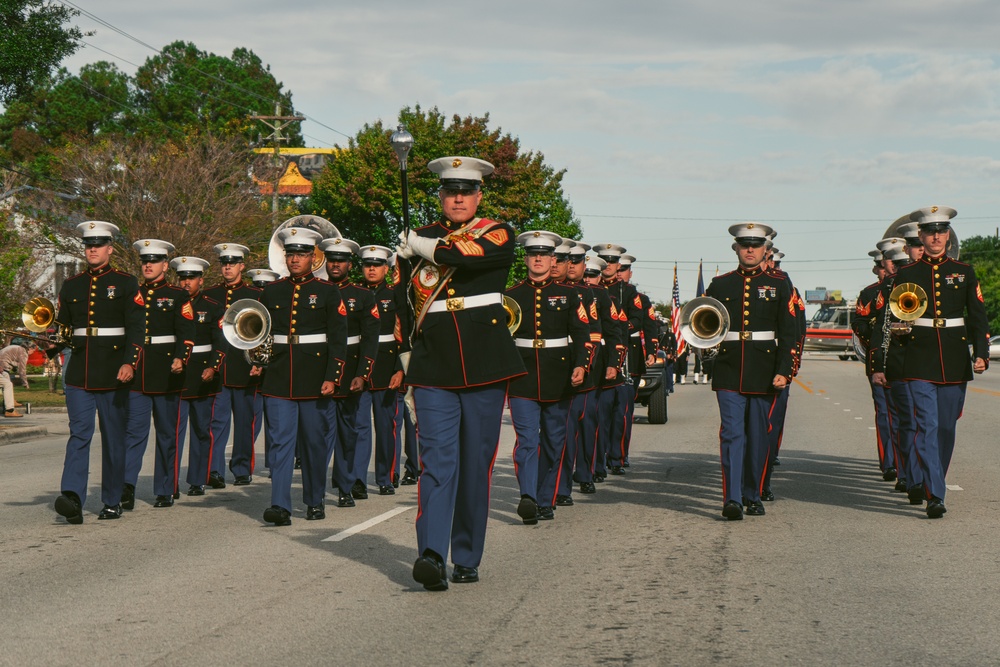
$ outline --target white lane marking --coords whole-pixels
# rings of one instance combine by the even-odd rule
[[[870,426],[869,425],[868,430],[876,430],[876,427],[872,426]]]
[[[371,519],[344,530],[323,540],[325,542],[338,542],[350,536],[368,529],[401,513],[416,508],[415,505],[395,507],[394,509],[379,515]]]
[[[847,412],[851,412],[851,409],[845,409],[842,411]]]
[[[862,420],[865,418],[861,417],[855,417],[855,420]]]
[[[964,489],[963,488],[957,485],[946,485],[946,489],[953,491],[961,491]]]

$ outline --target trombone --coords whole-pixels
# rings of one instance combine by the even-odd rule
[[[704,296],[695,298],[685,304],[680,313],[680,329],[682,338],[692,347],[701,350],[703,360],[714,358],[718,354],[720,346],[730,327],[730,321],[728,312],[723,304],[715,298]]]
[[[224,314],[222,324],[222,332],[227,341],[235,348],[244,350],[244,356],[250,364],[262,366],[269,362],[272,354],[273,338],[271,334],[271,318],[266,308],[254,299],[240,299],[233,303]]]
[[[55,308],[52,302],[45,297],[37,296],[28,301],[22,309],[21,317],[24,327],[32,332],[39,333],[47,331],[54,323],[56,327],[55,336],[42,336],[29,334],[22,331],[0,329],[0,333],[17,337],[27,338],[35,341],[59,345],[71,345],[72,333],[69,327],[61,323],[55,322]]]

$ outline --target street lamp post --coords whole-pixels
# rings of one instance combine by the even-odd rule
[[[408,154],[413,145],[414,141],[413,137],[405,128],[404,124],[399,124],[396,131],[391,135],[390,142],[399,162],[402,188],[402,199],[404,227],[407,232],[410,228],[408,191],[407,162]]]

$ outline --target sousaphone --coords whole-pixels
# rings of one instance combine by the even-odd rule
[[[911,223],[910,214],[905,214],[893,222],[886,230],[882,238],[903,237],[899,231],[901,226]],[[953,259],[959,259],[960,247],[960,241],[953,227],[951,231],[946,248],[946,255]]]
[[[320,233],[324,239],[331,238],[342,238],[342,235],[334,224],[321,217],[313,215],[299,215],[291,218],[283,222],[276,227],[269,243],[268,256],[270,269],[284,277],[289,275],[285,261],[284,249],[278,238],[278,232],[290,227],[308,228]],[[318,246],[315,250],[312,265],[313,274],[323,279],[328,279],[325,256]]]

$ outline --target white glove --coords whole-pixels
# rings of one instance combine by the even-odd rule
[[[411,352],[401,352],[398,357],[402,367],[404,374],[408,371],[408,366],[410,358]]]
[[[434,252],[438,246],[438,239],[422,237],[418,235],[411,229],[407,235],[405,242],[405,247],[411,250],[412,253],[425,259],[430,262],[434,263]]]
[[[415,427],[417,426],[417,415],[415,406],[415,402],[413,394],[414,389],[413,386],[409,386],[404,396],[404,405],[409,413],[412,422]]]
[[[402,231],[399,235],[400,244],[396,246],[397,256],[407,259],[412,258],[415,254],[414,249],[407,244],[407,231]]]

